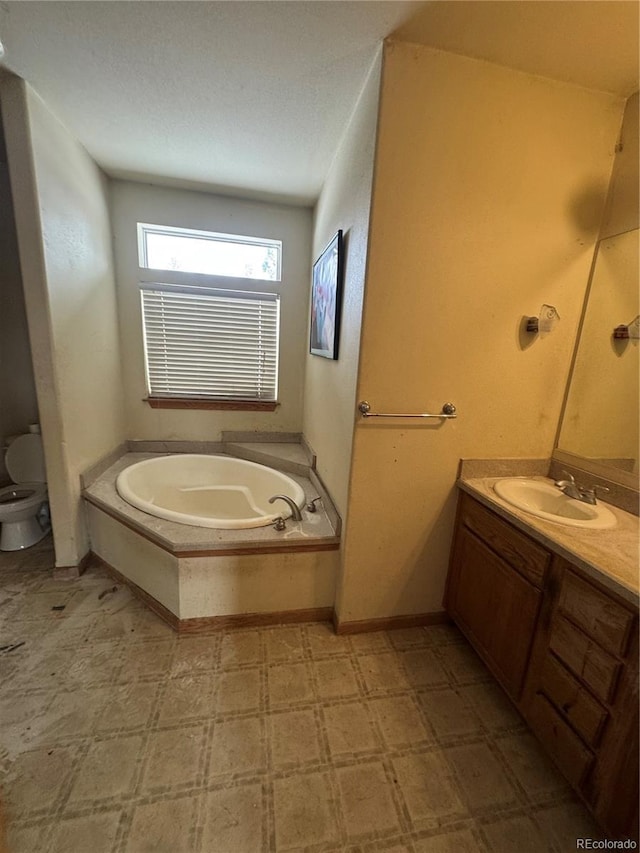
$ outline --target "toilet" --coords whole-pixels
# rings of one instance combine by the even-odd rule
[[[13,551],[27,548],[41,540],[50,530],[47,499],[46,476],[41,434],[30,433],[15,437],[8,446],[5,457],[5,466],[14,484],[0,488],[0,551]]]

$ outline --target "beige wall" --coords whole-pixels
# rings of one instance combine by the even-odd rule
[[[26,432],[29,423],[38,422],[38,412],[24,300],[7,160],[1,119],[0,121],[0,256],[2,260],[0,264],[0,483],[10,482],[4,463],[4,452],[7,436]]]
[[[336,154],[315,209],[312,257],[317,258],[339,228],[343,230],[345,242],[344,286],[338,360],[331,360],[307,354],[305,380],[303,433],[317,455],[317,469],[344,520],[347,509],[347,499],[355,410],[355,397],[368,238],[370,205],[380,80],[381,56],[377,56],[372,67],[351,119]]]
[[[114,180],[111,185],[112,214],[123,361],[123,374],[128,438],[155,440],[219,440],[222,430],[301,431],[305,342],[310,270],[311,213],[309,209],[247,201],[196,192]],[[278,407],[275,412],[169,410],[151,409],[145,401],[146,393],[139,287],[139,281],[173,281],[171,274],[138,269],[136,222],[143,222],[283,240],[282,279],[280,283],[256,281],[251,284],[254,290],[276,292],[281,294],[281,327]],[[237,288],[237,280],[224,278],[219,286],[232,289]],[[197,283],[197,276],[177,274],[181,283]]]
[[[18,78],[11,78],[2,83],[2,103],[28,320],[45,452],[57,565],[74,565],[88,551],[89,543],[80,497],[79,473],[125,440],[121,392],[120,359],[106,179],[84,149],[56,118],[31,88]]]
[[[620,148],[616,154],[607,203],[607,208],[600,236],[603,238],[634,229],[639,228],[640,209],[639,191],[640,187],[639,132],[639,93],[637,92],[627,100],[620,137]]]
[[[341,621],[440,610],[455,508],[455,475],[460,457],[547,456],[551,453],[585,288],[602,215],[622,109],[621,100],[455,55],[409,44],[390,43],[386,45],[357,399],[367,398],[378,411],[436,411],[449,399],[458,406],[459,418],[450,422],[360,421],[355,432],[343,575],[337,603]],[[537,314],[543,301],[556,306],[562,319],[555,333],[533,339],[520,334],[523,316]]]

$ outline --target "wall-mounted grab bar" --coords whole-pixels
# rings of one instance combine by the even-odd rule
[[[445,403],[442,408],[442,412],[438,414],[422,413],[413,414],[399,413],[375,413],[371,412],[371,406],[367,401],[363,401],[358,404],[358,409],[363,417],[406,418],[429,418],[452,419],[457,417],[455,404],[449,403]]]

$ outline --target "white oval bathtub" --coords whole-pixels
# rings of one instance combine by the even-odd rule
[[[291,510],[283,500],[269,504],[269,498],[277,494],[288,495],[301,509],[305,499],[304,491],[299,484],[283,473],[259,464],[226,456],[179,454],[149,459],[133,464],[121,472],[116,479],[116,488],[122,498],[137,508],[158,517],[195,526],[222,529],[238,529],[265,526],[280,516],[284,518],[291,516]]]

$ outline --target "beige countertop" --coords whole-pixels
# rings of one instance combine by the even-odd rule
[[[572,527],[538,518],[509,504],[495,493],[493,485],[503,477],[486,477],[482,478],[463,478],[458,481],[459,488],[466,492],[536,541],[581,568],[585,573],[616,593],[633,605],[638,606],[639,582],[639,518],[634,515],[609,504],[606,505],[617,518],[617,526],[611,529],[599,530]],[[533,478],[550,483],[554,482],[540,475]]]

